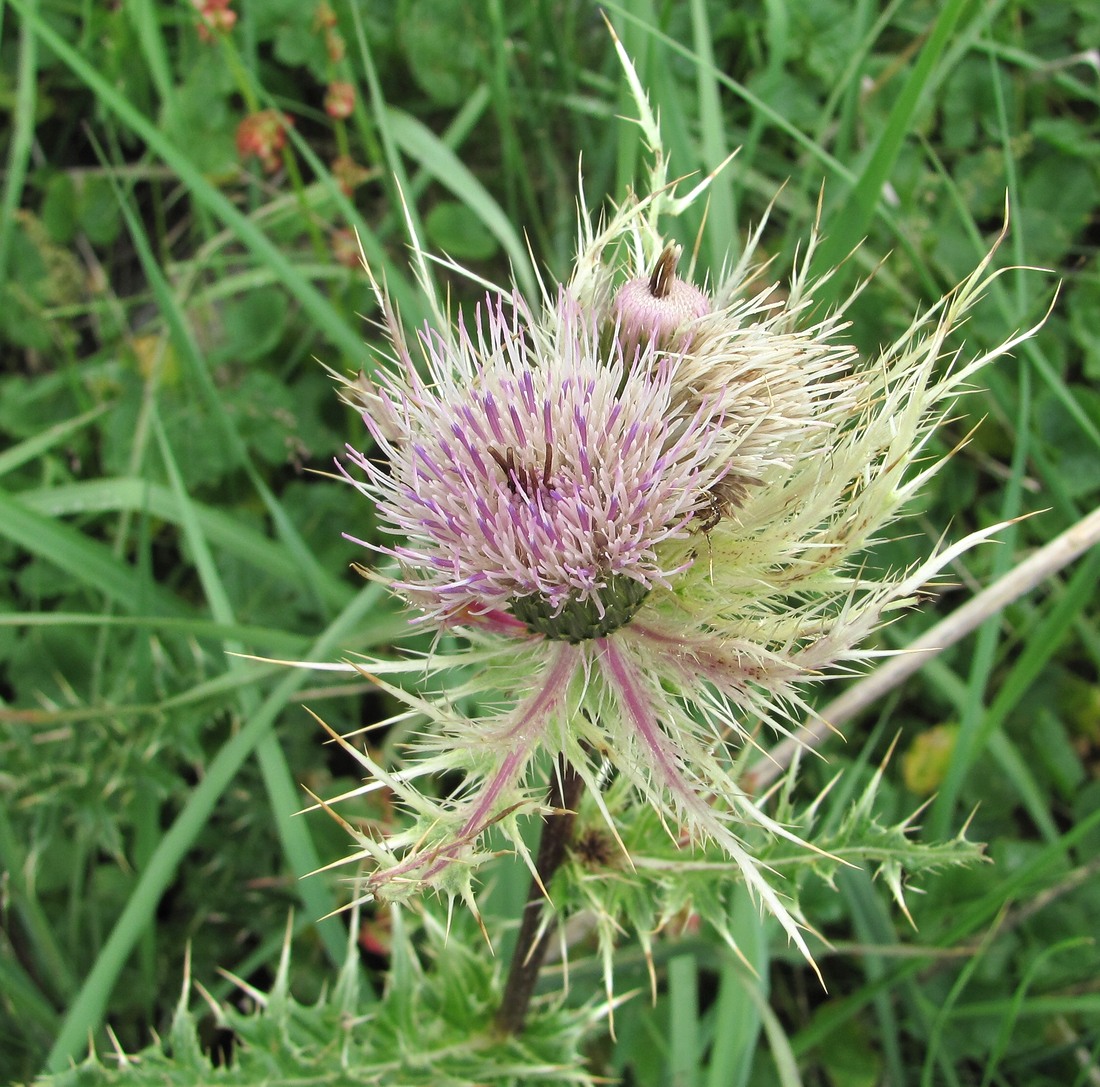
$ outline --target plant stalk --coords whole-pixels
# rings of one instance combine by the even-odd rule
[[[564,860],[574,831],[577,809],[584,787],[583,778],[562,755],[550,787],[548,801],[550,810],[544,818],[535,866],[505,987],[495,1021],[496,1030],[505,1035],[519,1034],[523,1029],[528,1009],[552,934],[552,926],[543,927],[544,911],[548,903],[547,890],[553,876]]]

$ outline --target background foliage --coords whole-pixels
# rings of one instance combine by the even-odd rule
[[[239,1053],[250,1028],[219,1021],[196,994],[184,1033],[170,1034],[189,947],[191,976],[238,1008],[249,1001],[219,967],[263,991],[292,992],[296,1015],[332,1016],[337,966],[345,962],[347,917],[317,922],[348,895],[332,877],[298,878],[344,853],[344,834],[319,815],[295,819],[301,783],[326,796],[350,786],[351,765],[324,745],[302,702],[345,729],[379,718],[385,703],[362,684],[326,684],[227,655],[237,651],[296,658],[385,649],[407,629],[392,603],[347,570],[363,554],[339,535],[371,536],[371,510],[321,473],[362,424],[338,404],[317,359],[338,370],[371,366],[371,304],[352,231],[412,324],[424,316],[408,275],[405,213],[425,242],[495,279],[532,283],[532,263],[564,275],[574,247],[578,156],[589,206],[603,207],[638,175],[644,157],[606,25],[588,0],[378,0],[187,2],[10,0],[0,5],[0,358],[0,907],[0,1080],[23,1080],[84,1055],[89,1029],[101,1054],[142,1049],[154,1035],[197,1039],[216,1062]],[[895,647],[1095,506],[1100,485],[1100,275],[1095,260],[1100,200],[1100,13],[1094,3],[784,0],[606,3],[659,109],[675,172],[707,171],[741,147],[713,191],[699,259],[716,272],[780,188],[765,247],[787,269],[822,200],[823,261],[838,261],[866,237],[833,286],[838,292],[891,256],[853,310],[852,336],[871,352],[974,266],[1013,209],[1003,262],[1051,269],[1007,274],[967,330],[970,350],[1036,322],[1060,280],[1060,298],[1042,334],[993,371],[943,432],[944,450],[985,421],[928,494],[910,538],[884,545],[874,561],[903,564],[949,533],[1037,511],[956,570],[959,585],[883,635]],[[833,944],[821,952],[828,993],[736,896],[728,904],[760,978],[754,982],[690,916],[657,940],[658,1000],[636,997],[616,1012],[617,1040],[594,1031],[590,1070],[639,1084],[1085,1084],[1100,1077],[1100,953],[1091,940],[1100,906],[1100,705],[1095,554],[934,664],[802,774],[809,795],[843,769],[822,818],[837,826],[896,736],[900,747],[878,789],[875,818],[895,823],[932,795],[921,834],[949,841],[965,820],[993,863],[924,878],[908,897],[915,929],[866,872],[806,886],[803,908]],[[385,918],[364,917],[357,933],[363,976],[357,1008],[394,968]],[[503,860],[484,900],[486,923],[506,947],[526,877]],[[577,1001],[600,989],[600,966],[581,945],[570,978]],[[619,991],[646,984],[637,949],[626,943],[616,961]],[[289,910],[293,909],[292,967],[276,974]]]

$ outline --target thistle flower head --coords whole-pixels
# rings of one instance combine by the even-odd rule
[[[731,272],[705,292],[659,227],[659,216],[678,214],[711,180],[682,197],[666,183],[655,120],[636,86],[643,128],[655,155],[651,189],[596,225],[582,204],[580,249],[571,277],[532,300],[495,288],[472,314],[438,320],[410,340],[380,287],[378,293],[392,351],[375,375],[346,383],[345,398],[362,410],[369,442],[349,450],[346,476],[375,506],[388,538],[367,546],[397,566],[389,582],[423,624],[461,636],[469,647],[455,656],[356,665],[408,707],[397,722],[418,721],[417,759],[397,772],[347,745],[372,777],[362,791],[387,785],[410,813],[408,829],[382,837],[356,830],[360,858],[372,863],[365,894],[398,899],[430,887],[471,900],[474,874],[490,853],[486,833],[495,826],[527,858],[520,817],[544,810],[546,754],[569,760],[600,807],[600,767],[610,761],[633,802],[656,809],[675,840],[705,839],[722,847],[750,888],[807,956],[799,915],[745,845],[745,826],[799,841],[742,789],[731,766],[760,724],[782,732],[808,712],[799,687],[847,670],[862,658],[860,643],[974,537],[894,576],[870,581],[854,559],[938,466],[913,467],[931,431],[971,375],[1019,340],[961,364],[944,343],[985,289],[989,260],[872,361],[862,360],[844,338],[844,306],[823,317],[814,311],[813,236],[784,290],[761,289],[753,261],[759,228]],[[387,681],[384,674],[447,672],[464,677],[442,693],[422,694]],[[459,791],[438,799],[415,785],[444,771],[462,776]]]
[[[616,340],[601,349],[601,326],[564,291],[538,320],[519,296],[489,298],[472,334],[462,319],[451,340],[430,329],[421,336],[428,378],[422,379],[407,357],[399,372],[386,375],[377,391],[381,422],[366,414],[367,427],[387,458],[383,468],[352,448],[348,458],[362,469],[380,514],[401,541],[382,549],[399,561],[404,575],[394,586],[436,623],[473,622],[506,614],[548,638],[579,642],[623,627],[653,587],[665,587],[686,565],[682,558],[668,559],[666,544],[685,539],[725,469],[716,456],[721,428],[714,397],[703,397],[688,415],[676,410],[678,360],[647,349],[628,365]]]

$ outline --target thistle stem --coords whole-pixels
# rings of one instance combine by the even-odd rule
[[[530,1002],[551,937],[551,928],[542,929],[543,914],[547,903],[547,889],[554,874],[565,859],[576,821],[576,812],[584,787],[583,778],[564,757],[560,757],[550,788],[548,800],[550,810],[544,817],[535,867],[522,917],[518,936],[500,1006],[495,1019],[495,1027],[503,1034],[517,1034],[522,1031]]]

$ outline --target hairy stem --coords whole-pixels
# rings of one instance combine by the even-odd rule
[[[551,926],[543,927],[543,916],[547,901],[547,889],[553,876],[565,858],[573,833],[577,809],[584,787],[583,779],[571,764],[562,756],[552,781],[548,798],[550,810],[544,818],[535,867],[506,984],[495,1022],[497,1030],[504,1034],[516,1034],[522,1031],[530,1002],[551,936]]]

